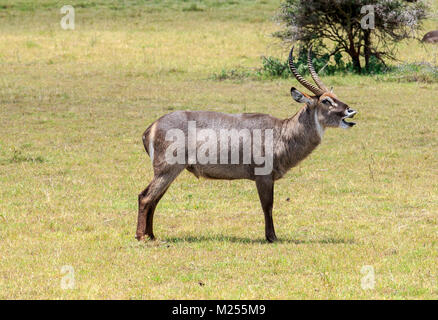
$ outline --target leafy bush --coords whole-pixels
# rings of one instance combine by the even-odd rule
[[[261,70],[258,71],[259,74],[263,76],[274,77],[286,78],[289,77],[289,73],[290,73],[287,61],[284,62],[277,58],[273,57],[262,57],[262,62],[263,66]]]
[[[365,68],[363,71],[364,74],[383,74],[388,72],[392,69],[388,67],[381,63],[375,56],[371,56],[366,70]]]
[[[376,57],[371,56],[369,61],[368,68],[363,70],[362,75],[376,75],[381,80],[393,81],[424,82],[429,83],[438,82],[438,67],[427,63],[418,63],[404,64],[396,66],[386,66],[379,61]],[[228,70],[224,69],[219,73],[212,76],[213,80],[242,80],[250,78],[257,80],[280,78],[286,79],[293,76],[289,70],[288,61],[273,57],[262,57],[262,67],[256,70],[237,68]],[[352,62],[345,62],[341,53],[337,53],[333,55],[333,59],[329,62],[330,54],[320,54],[316,50],[311,61],[320,76],[331,75],[353,73],[355,72]],[[309,74],[307,63],[307,49],[300,49],[294,61],[296,65],[298,72],[304,76]]]
[[[397,43],[404,39],[415,38],[414,31],[419,29],[431,10],[428,1],[380,0],[284,0],[276,17],[283,29],[272,34],[286,42],[299,42],[304,44],[329,41],[333,45],[332,52],[341,51],[347,54],[354,66],[354,71],[359,74],[363,72],[365,63],[365,69],[370,70],[371,56],[376,55],[380,60],[385,59],[395,60],[396,47]],[[373,9],[373,27],[364,29],[363,23],[367,17],[363,11],[365,5],[371,5]]]
[[[353,73],[354,69],[353,64],[350,62],[345,63],[342,54],[338,52],[333,55],[334,63],[329,61],[331,56],[327,53],[322,54],[316,49],[312,56],[312,62],[315,69],[320,75],[332,75],[340,73]],[[273,57],[262,57],[262,68],[259,72],[259,75],[266,77],[281,78],[286,78],[292,76],[289,70],[288,61],[281,61],[280,59]],[[307,58],[307,48],[301,48],[298,52],[298,56],[294,59],[298,72],[303,75],[308,75]],[[371,56],[368,69],[363,71],[363,74],[382,74],[388,71],[388,68],[375,57]]]

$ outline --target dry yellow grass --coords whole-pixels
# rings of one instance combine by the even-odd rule
[[[359,111],[356,127],[351,131],[329,130],[316,152],[276,184],[274,214],[279,242],[271,245],[264,242],[263,217],[254,185],[248,181],[218,181],[198,180],[185,172],[178,178],[157,208],[155,224],[159,242],[138,243],[134,240],[138,194],[153,176],[141,142],[141,134],[150,123],[163,114],[178,109],[204,109],[231,112],[266,112],[281,118],[291,116],[299,108],[288,95],[292,80],[221,82],[211,80],[211,75],[223,69],[240,66],[252,68],[260,66],[260,55],[284,55],[285,51],[268,35],[278,27],[270,20],[280,1],[248,1],[216,7],[207,1],[202,11],[183,11],[190,3],[176,4],[170,1],[145,7],[134,6],[115,11],[100,3],[97,7],[77,8],[76,31],[60,30],[58,2],[42,0],[36,4],[48,3],[48,8],[31,11],[14,7],[0,12],[0,298],[93,299],[97,298],[148,299],[178,298],[237,299],[263,298],[372,299],[437,298],[438,127],[437,84],[380,82],[370,77],[346,76],[329,77],[324,80],[334,86],[338,96]],[[375,287],[371,290],[361,289],[362,266],[371,265],[375,272]],[[430,58],[416,43],[401,48],[402,57],[425,60]],[[62,266],[74,267],[75,285],[73,289],[62,290]]]

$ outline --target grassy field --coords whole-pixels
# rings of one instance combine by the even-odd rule
[[[160,202],[155,217],[155,231],[158,241],[138,243],[134,238],[137,214],[137,195],[149,182],[152,176],[150,160],[144,152],[141,137],[146,127],[161,115],[179,109],[269,113],[281,119],[293,115],[300,106],[292,101],[289,90],[296,80],[265,80],[215,81],[211,75],[229,68],[258,68],[261,55],[286,56],[287,50],[269,35],[279,27],[271,20],[280,1],[134,1],[71,1],[76,8],[76,30],[63,31],[59,23],[61,2],[48,0],[0,1],[0,298],[97,299],[176,299],[180,298],[233,299],[340,299],[438,299],[438,123],[437,84],[380,81],[372,77],[346,76],[325,77],[324,82],[334,86],[339,97],[359,112],[356,127],[349,131],[328,130],[320,147],[307,159],[276,184],[274,214],[279,243],[265,244],[263,216],[254,184],[249,181],[221,181],[199,180],[187,173],[181,174]],[[430,48],[410,41],[399,46],[402,61],[431,61]],[[372,266],[375,276],[375,287],[367,290],[362,288],[363,266]],[[66,275],[63,266],[74,268],[74,288],[63,288]],[[432,20],[425,26],[436,29],[438,21]]]

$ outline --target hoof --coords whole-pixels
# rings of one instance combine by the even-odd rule
[[[270,243],[272,243],[278,240],[276,236],[277,235],[269,235],[271,236],[266,236],[266,240]]]
[[[136,235],[135,238],[136,239],[139,241],[144,241],[145,240],[145,236],[143,235]]]
[[[153,241],[157,239],[155,237],[152,233],[152,235],[148,235],[149,239],[149,240]]]

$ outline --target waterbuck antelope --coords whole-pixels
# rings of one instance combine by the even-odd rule
[[[203,111],[177,111],[163,116],[148,127],[144,133],[143,140],[146,151],[152,159],[154,174],[154,178],[147,187],[138,197],[138,219],[136,239],[143,240],[147,236],[154,240],[153,227],[154,212],[158,203],[176,177],[185,169],[198,176],[214,179],[247,179],[255,181],[265,219],[265,234],[267,241],[272,242],[277,239],[274,228],[272,213],[274,189],[274,182],[305,158],[320,144],[324,131],[328,127],[351,128],[355,123],[344,120],[353,116],[357,113],[337,98],[335,94],[324,85],[315,71],[311,61],[311,48],[308,53],[308,68],[316,86],[307,81],[298,73],[293,61],[293,46],[289,55],[289,68],[299,83],[312,92],[313,96],[303,93],[292,87],[291,94],[294,100],[305,105],[291,118],[281,120],[266,114],[247,113],[241,114],[231,114]]]

